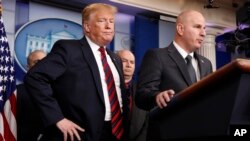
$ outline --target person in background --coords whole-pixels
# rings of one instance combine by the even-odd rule
[[[27,60],[27,66],[28,70],[34,66],[34,65],[45,57],[46,57],[46,53],[42,50],[36,50],[32,52],[31,52],[28,57]]]
[[[122,63],[119,57],[109,49],[107,47],[114,37],[115,15],[117,12],[117,8],[109,4],[97,3],[93,3],[85,7],[82,12],[82,24],[84,35],[82,39],[76,40],[59,40],[54,44],[50,53],[40,62],[28,72],[24,80],[26,87],[40,110],[45,128],[41,141],[74,141],[78,140],[87,141],[116,141],[125,140],[127,130],[126,126],[127,124],[129,108],[127,103],[128,99],[125,93],[126,92],[122,69]]]
[[[23,83],[18,85],[17,86],[17,141],[37,141],[39,138],[40,132],[41,134],[43,129],[42,122],[42,121],[33,101],[31,99]],[[27,66],[28,70],[32,68],[36,63],[43,59],[46,55],[45,51],[39,50],[35,50],[28,55],[27,60]]]
[[[176,25],[176,30],[174,40],[168,47],[156,49],[148,50],[144,56],[139,72],[138,81],[137,92],[135,100],[138,107],[146,110],[150,110],[156,107],[161,109],[167,106],[175,94],[179,92],[193,84],[212,72],[212,65],[210,61],[206,58],[196,53],[195,51],[200,48],[203,42],[204,38],[206,34],[205,29],[205,20],[203,16],[200,12],[192,10],[182,12],[177,18]],[[152,140],[157,139],[161,140],[161,134],[164,133],[164,124],[163,126],[159,120],[158,124],[148,128],[148,137],[151,138],[147,140]],[[149,120],[150,123],[150,117]]]
[[[128,50],[121,50],[117,52],[117,55],[121,58],[123,65],[123,70],[126,87],[128,96],[129,96],[130,111],[130,115],[129,132],[128,141],[146,141],[147,121],[147,111],[140,109],[135,105],[135,100],[134,102],[136,91],[136,84],[133,80],[133,77],[135,69],[135,58],[132,52]]]

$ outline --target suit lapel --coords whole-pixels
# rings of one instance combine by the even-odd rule
[[[107,52],[115,66],[118,71],[120,78],[122,78],[122,73],[121,66],[118,65],[118,61],[116,57],[114,55],[112,51],[108,49],[106,49]]]
[[[167,46],[167,49],[169,53],[169,54],[172,59],[176,64],[178,66],[179,70],[181,73],[184,79],[188,85],[191,85],[192,84],[191,80],[189,76],[189,74],[187,70],[186,63],[182,56],[181,55],[174,46],[172,42],[168,48]]]
[[[104,103],[104,98],[101,82],[100,77],[96,77],[96,76],[100,76],[98,66],[92,51],[85,37],[83,37],[82,41],[81,39],[82,47],[81,46],[82,50],[82,51],[85,58],[90,67],[93,77],[97,87],[98,92],[103,103]]]

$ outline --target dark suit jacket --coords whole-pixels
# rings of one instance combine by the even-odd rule
[[[135,83],[132,83],[129,91],[132,95],[132,106],[130,122],[129,131],[129,141],[146,141],[147,130],[148,122],[148,111],[144,110],[141,109],[136,106],[135,103],[136,85]]]
[[[184,59],[174,46],[175,45],[171,44],[167,48],[163,48],[155,49],[147,51],[144,57],[139,71],[138,82],[137,92],[136,99],[136,103],[138,107],[143,109],[150,110],[156,106],[155,100],[155,96],[159,93],[168,89],[172,89],[177,93],[186,88],[192,84],[187,68],[186,63]],[[212,65],[210,61],[204,57],[195,53],[194,56],[197,59],[201,78],[211,73],[212,71]],[[159,133],[153,133],[159,131],[165,131],[163,126],[159,120],[158,125],[151,126],[149,125],[148,131],[148,135],[152,134],[160,136]],[[150,123],[150,117],[149,120]]]
[[[20,84],[18,85],[17,86],[17,141],[36,141],[40,133],[41,134],[42,132],[44,127],[43,126],[42,121],[36,106],[28,94],[24,84]]]
[[[44,123],[47,128],[43,136],[43,140],[56,141],[64,139],[62,133],[56,128],[55,124],[64,118],[67,118],[86,130],[83,134],[79,132],[82,140],[87,141],[98,141],[102,131],[104,123],[105,109],[104,99],[100,77],[100,76],[97,64],[91,49],[85,37],[80,40],[60,40],[56,42],[51,51],[44,59],[36,64],[27,74],[25,78],[25,83],[30,93],[40,109]],[[122,62],[114,53],[107,49],[107,52],[110,56],[118,71],[121,80],[121,84],[123,108],[124,124],[127,125],[126,121],[129,109],[128,109],[126,93],[122,70]]]

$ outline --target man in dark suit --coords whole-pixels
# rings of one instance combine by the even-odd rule
[[[136,84],[133,80],[133,77],[135,69],[135,58],[132,52],[128,50],[121,50],[117,52],[117,54],[121,59],[123,64],[123,68],[124,78],[127,90],[127,93],[129,97],[130,113],[129,130],[128,141],[145,141],[146,139],[147,123],[148,115],[148,111],[143,110],[138,108],[135,104],[135,100],[134,102],[136,91]]]
[[[46,141],[64,141],[68,140],[73,141],[77,140],[90,141],[116,141],[124,139],[126,133],[127,117],[129,109],[127,103],[128,99],[125,93],[125,85],[122,70],[122,63],[119,57],[108,49],[106,47],[112,40],[114,36],[114,20],[117,9],[113,6],[107,4],[97,3],[86,6],[82,12],[83,24],[84,32],[85,36],[79,40],[60,40],[55,43],[50,53],[40,62],[28,72],[25,78],[26,87],[39,108],[46,128],[41,140]],[[114,103],[116,107],[113,109]]]
[[[25,141],[29,140],[32,141],[36,141],[39,139],[39,135],[42,133],[43,129],[42,121],[36,107],[35,108],[34,103],[29,96],[24,84],[23,83],[18,85],[17,86],[17,140],[20,141]],[[36,50],[32,52],[28,55],[27,62],[27,66],[28,70],[30,69],[38,62],[46,56],[45,52],[41,50]]]
[[[191,10],[182,12],[177,18],[176,25],[176,31],[175,35],[174,40],[168,47],[159,49],[149,50],[145,55],[139,71],[137,92],[136,99],[136,103],[138,107],[147,110],[149,110],[155,107],[161,108],[161,109],[167,106],[173,96],[177,93],[195,83],[194,81],[198,81],[204,77],[212,72],[212,66],[210,61],[204,57],[194,52],[201,47],[203,41],[206,34],[205,29],[205,20],[201,13]],[[159,120],[158,125],[154,125],[148,129],[148,138],[150,135],[150,140],[161,140],[161,134],[165,134],[164,131],[164,127]],[[188,60],[186,60],[186,56],[191,56],[192,71],[194,75],[191,75],[189,69]]]

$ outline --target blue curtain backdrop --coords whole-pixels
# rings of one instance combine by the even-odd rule
[[[159,48],[159,20],[157,19],[149,18],[144,16],[138,15],[136,16],[135,17],[135,42],[134,51],[136,62],[135,75],[135,79],[137,79],[137,73],[144,55],[147,50],[151,48]]]
[[[216,65],[217,69],[218,69],[223,66],[230,62],[231,60],[231,51],[229,51],[227,47],[224,45],[222,44],[219,48],[218,46],[221,42],[222,41],[227,40],[231,40],[231,36],[228,34],[222,34],[224,35],[217,36],[216,39]]]

